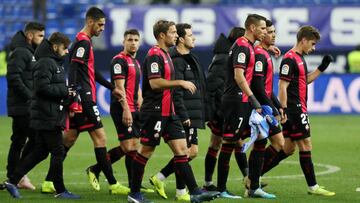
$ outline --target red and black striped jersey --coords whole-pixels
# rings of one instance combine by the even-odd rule
[[[91,38],[83,32],[79,32],[76,36],[75,42],[72,45],[70,52],[70,63],[77,63],[80,65],[74,66],[70,65],[69,74],[69,85],[77,85],[81,86],[80,94],[82,101],[91,101],[96,102],[96,91],[95,76],[94,61],[94,57],[92,45]]]
[[[171,89],[159,90],[153,90],[150,85],[149,80],[157,78],[162,78],[166,80],[174,80],[175,76],[174,67],[171,59],[169,53],[162,49],[154,45],[148,52],[145,58],[143,69],[143,89],[142,87],[143,95],[143,102],[141,107],[141,111],[146,112],[151,112],[158,113],[165,117],[170,116],[175,114],[174,110],[173,97],[173,92]]]
[[[308,75],[307,65],[302,55],[290,49],[284,56],[281,63],[280,70],[280,79],[290,82],[290,83],[287,89],[287,107],[289,111],[293,111],[300,108],[303,113],[307,112],[307,73]]]
[[[255,54],[255,62],[254,73],[254,77],[261,77],[262,83],[261,85],[264,85],[264,89],[266,95],[270,100],[273,92],[273,74],[274,72],[273,67],[273,63],[270,55],[267,50],[258,45],[254,48]],[[261,104],[264,104],[259,99],[257,95],[254,93],[256,98],[258,99]]]
[[[111,81],[114,86],[115,84],[115,80],[120,79],[125,80],[125,85],[126,97],[129,108],[131,112],[139,111],[137,102],[138,100],[138,94],[141,74],[140,65],[136,59],[129,55],[124,52],[120,52],[119,54],[114,57],[111,62]],[[120,105],[117,98],[111,95],[111,105]]]
[[[244,37],[239,37],[236,41],[231,48],[229,54],[228,66],[226,72],[226,77],[224,93],[224,97],[230,96],[234,98],[239,98],[243,102],[248,102],[248,96],[242,92],[241,88],[237,84],[234,78],[234,71],[236,68],[240,68],[244,69],[244,75],[249,86],[250,86],[253,76],[255,60],[255,55],[253,45],[249,40]]]

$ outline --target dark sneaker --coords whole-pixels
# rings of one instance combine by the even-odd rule
[[[217,191],[217,187],[216,186],[212,184],[213,185],[205,186],[204,184],[203,188],[204,190],[209,191]]]
[[[216,191],[201,191],[201,193],[199,194],[190,195],[190,199],[191,203],[200,203],[206,201],[210,201],[215,199],[219,197],[220,196],[220,192]]]
[[[55,195],[55,198],[62,199],[78,199],[82,198],[78,195],[72,193],[66,190],[63,192]]]
[[[9,182],[5,181],[4,183],[5,187],[12,197],[17,198],[21,198],[21,196],[16,185],[12,184]]]
[[[153,203],[153,202],[145,198],[145,196],[141,193],[139,192],[135,193],[131,193],[131,191],[128,195],[127,199],[128,201],[128,203]]]
[[[4,184],[0,184],[0,190],[4,190],[6,188]]]

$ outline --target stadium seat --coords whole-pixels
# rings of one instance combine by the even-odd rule
[[[48,5],[47,6],[47,19],[56,19],[58,16],[58,11],[57,4],[50,4]]]
[[[50,34],[57,31],[60,31],[61,29],[59,22],[56,20],[49,19],[48,21],[47,19],[46,26],[46,33]]]

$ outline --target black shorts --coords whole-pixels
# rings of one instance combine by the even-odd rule
[[[198,135],[197,128],[188,127],[184,127],[185,132],[186,136],[187,146],[189,149],[191,146],[192,145],[198,145]]]
[[[280,124],[277,126],[273,126],[269,124],[270,129],[269,130],[269,137],[270,137],[279,133],[282,132],[281,125]]]
[[[132,116],[133,122],[131,127],[125,126],[122,121],[122,116],[123,110],[121,106],[119,105],[111,105],[110,109],[110,113],[115,126],[117,131],[119,141],[125,140],[133,138],[138,138],[140,135],[140,117],[139,112],[132,112]]]
[[[100,113],[97,106],[95,102],[89,102],[83,102],[82,105],[82,113],[76,113],[73,118],[72,116],[70,119],[70,129],[75,129],[79,132],[88,131],[92,131],[103,127],[100,116]]]
[[[140,112],[140,122],[141,130],[140,135],[141,139],[140,140],[143,145],[154,146],[159,145],[162,136],[165,142],[170,140],[181,139],[185,139],[185,132],[181,123],[180,119],[175,116],[164,117],[156,113]]]
[[[224,116],[223,137],[224,140],[229,141],[237,141],[240,139],[244,140],[245,139],[250,136],[250,129],[249,120],[251,113],[252,109],[249,103],[245,103],[237,100],[225,100],[225,98],[222,102],[222,108]]]
[[[283,133],[285,138],[289,138],[292,140],[299,140],[304,139],[310,137],[310,126],[309,122],[308,115],[307,113],[297,112],[293,112],[295,113],[289,113],[287,114],[288,118],[287,122],[283,125]]]
[[[207,125],[210,129],[212,133],[213,134],[221,137],[223,132],[224,117],[223,117],[222,113],[218,112],[220,113],[214,113],[213,118],[212,120],[208,121]]]

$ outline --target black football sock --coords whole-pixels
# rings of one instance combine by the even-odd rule
[[[299,154],[300,164],[305,177],[307,182],[308,186],[313,186],[317,184],[315,176],[314,168],[311,156],[311,151],[300,151]]]
[[[243,176],[244,177],[248,175],[249,168],[248,167],[248,163],[246,155],[247,154],[240,151],[242,151],[242,147],[240,146],[236,146],[235,148],[235,152],[234,152],[237,164],[238,164],[239,169],[240,169]]]
[[[176,189],[185,189],[186,185],[184,179],[180,177],[175,172],[176,182]],[[193,159],[190,158],[188,158],[188,162],[189,162]]]
[[[137,151],[135,150],[133,151],[128,151],[130,152],[126,153],[125,158],[125,164],[128,176],[128,184],[130,188],[131,185],[132,173],[133,169],[132,171],[133,160],[137,153]]]
[[[218,191],[222,192],[226,190],[226,186],[229,170],[229,163],[231,156],[232,153],[235,147],[235,144],[223,144],[219,155],[218,166],[218,170],[217,185]]]
[[[122,150],[120,146],[113,148],[107,152],[107,158],[109,158],[111,163],[112,164],[121,159],[122,156],[124,156],[124,152]],[[101,166],[98,164],[96,164],[91,167],[93,172],[96,174],[99,174],[101,171]]]
[[[110,160],[108,159],[106,151],[106,147],[96,147],[95,150],[96,160],[104,174],[107,180],[110,185],[116,184],[117,181],[116,180],[113,174],[113,172]]]
[[[278,156],[278,153],[275,148],[271,145],[267,147],[264,154],[264,162],[262,171],[262,175],[269,171],[272,167],[273,166],[273,162],[276,161],[276,157]]]
[[[198,186],[197,184],[192,170],[191,167],[188,162],[188,158],[186,155],[182,155],[180,156],[174,156],[174,160],[175,172],[178,177],[179,178],[183,179],[185,183],[189,190],[190,194],[194,194],[198,190]],[[182,185],[178,186],[181,187],[181,186]]]
[[[163,177],[167,177],[171,174],[174,173],[174,158],[172,158],[164,168],[162,168],[160,172],[165,176]]]
[[[212,178],[214,171],[217,160],[217,156],[218,150],[214,149],[210,147],[209,146],[205,159],[205,181],[209,182],[212,181]]]
[[[251,181],[250,188],[251,190],[255,190],[259,188],[260,187],[259,182],[259,178],[262,170],[264,158],[265,148],[267,141],[267,139],[262,139],[264,140],[255,141],[253,148],[250,154],[249,163],[249,178]]]
[[[264,166],[263,169],[262,174],[264,174],[278,165],[282,160],[286,159],[289,155],[285,154],[286,153],[282,150],[280,150],[275,157],[268,167],[267,171],[264,171]]]
[[[141,185],[143,177],[145,167],[147,163],[148,159],[148,158],[145,157],[138,153],[137,153],[133,160],[132,170],[133,169],[132,177],[131,182],[132,180],[131,187],[131,192],[134,193],[140,192]]]

